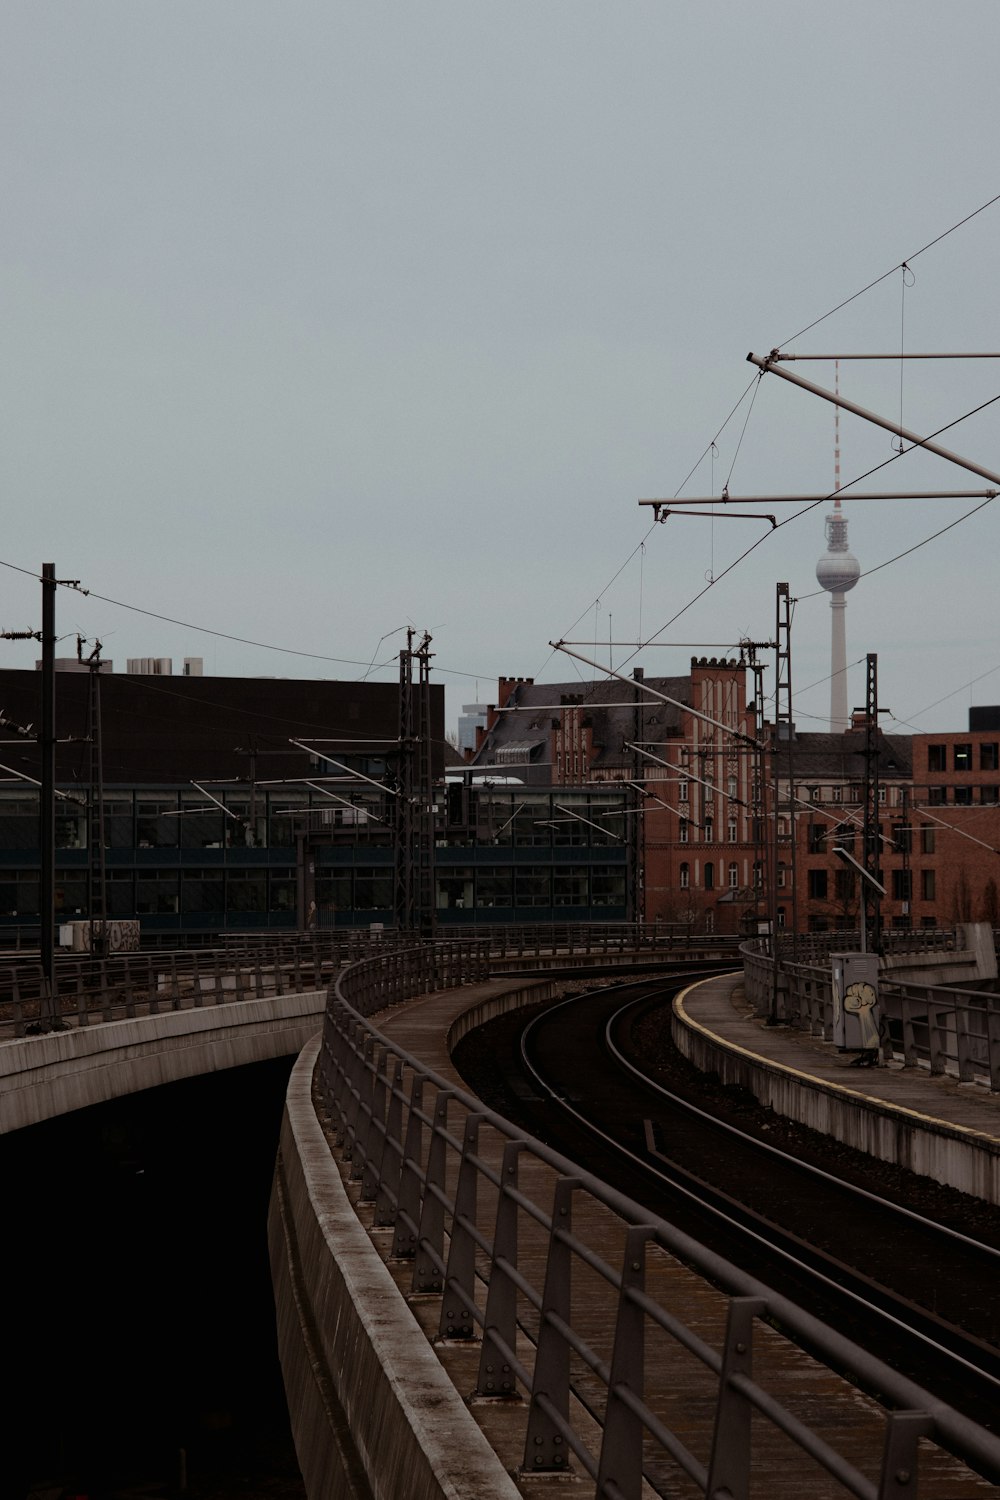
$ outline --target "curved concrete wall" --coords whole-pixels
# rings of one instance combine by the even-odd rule
[[[948,1124],[900,1106],[886,1104],[843,1086],[820,1080],[723,1039],[699,1023],[685,1009],[683,992],[673,1003],[670,1034],[679,1051],[702,1072],[716,1072],[723,1082],[747,1088],[760,1102],[780,1114],[883,1161],[896,1165],[1000,1206],[1000,1147],[994,1138],[959,1125]]]
[[[312,1097],[312,1077],[319,1046],[317,1037],[303,1051],[289,1083],[269,1219],[272,1273],[277,1310],[279,1349],[299,1462],[310,1500],[516,1500],[518,1491],[431,1348],[355,1210],[318,1119]]]
[[[321,1027],[327,992],[320,990],[178,1011],[12,1040],[0,1046],[0,1133],[29,1126],[51,1117],[139,1091],[198,1075],[297,1053]]]

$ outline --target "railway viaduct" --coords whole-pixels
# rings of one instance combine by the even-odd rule
[[[552,1463],[541,1473],[527,1472],[521,1460],[524,1403],[467,1399],[477,1383],[470,1352],[479,1341],[439,1342],[440,1286],[432,1271],[422,1294],[400,1296],[401,1275],[385,1257],[394,1247],[380,1204],[367,1189],[362,1133],[363,1109],[354,1117],[354,1149],[340,1162],[330,1148],[337,1130],[313,1086],[328,989],[306,984],[292,991],[244,996],[238,1002],[172,1009],[11,1040],[0,1048],[0,1133],[158,1085],[267,1059],[300,1053],[289,1087],[275,1178],[270,1227],[272,1265],[283,1368],[297,1446],[310,1499],[377,1496],[397,1500],[452,1496],[456,1499],[552,1494]],[[380,999],[452,990],[443,1009],[404,1005],[395,1011],[388,1036],[408,1013],[412,1019],[399,1035],[443,1070],[451,1048],[465,1030],[508,1008],[552,993],[554,983],[541,977],[496,979],[466,957],[448,968],[392,988],[383,976],[364,996],[365,1008],[380,1012]],[[403,1076],[386,1052],[381,1063],[386,1090],[376,1111],[363,1079],[355,1080],[355,1103],[386,1120],[386,1102]],[[706,1064],[708,1025],[686,1024],[688,1050]],[[574,1494],[594,1491],[564,1471],[560,1479]],[[612,1328],[597,1339],[614,1365]],[[973,1482],[948,1494],[996,1493]],[[610,1478],[606,1494],[648,1493],[644,1488],[623,1490]],[[729,1494],[746,1492],[730,1474]],[[917,1494],[900,1481],[898,1495]]]

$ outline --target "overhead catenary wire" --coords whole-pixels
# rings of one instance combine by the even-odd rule
[[[856,292],[841,301],[831,309],[779,343],[776,347],[780,348],[789,343],[793,342],[892,276],[898,271],[954,233],[989,208],[1000,201],[1000,194],[997,194],[906,257],[903,261],[897,263]]]

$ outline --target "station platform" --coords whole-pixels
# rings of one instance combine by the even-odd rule
[[[1000,1206],[1000,1096],[982,1085],[895,1062],[868,1068],[852,1066],[856,1054],[840,1052],[834,1045],[791,1025],[771,1025],[748,1004],[741,976],[729,974],[690,986],[674,1003],[672,1034],[675,1044],[700,1070],[717,1072],[724,1083],[741,1085],[778,1113],[892,1164],[911,1170]]]

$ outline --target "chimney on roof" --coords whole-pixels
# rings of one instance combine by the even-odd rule
[[[534,679],[526,677],[500,677],[498,681],[498,708],[503,709],[511,698],[515,696],[517,688],[521,685],[533,685]]]
[[[633,671],[633,679],[637,682],[642,682],[644,679],[644,668],[636,666]]]

